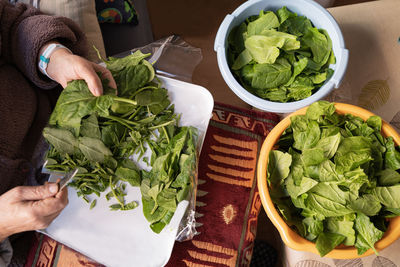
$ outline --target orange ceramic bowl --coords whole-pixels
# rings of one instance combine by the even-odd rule
[[[269,192],[269,188],[267,184],[267,170],[269,153],[277,142],[284,131],[290,124],[290,117],[296,115],[306,114],[307,106],[291,114],[275,126],[273,130],[269,133],[262,146],[258,162],[257,171],[257,177],[258,187],[262,203],[267,215],[279,232],[284,243],[289,247],[296,250],[310,252],[318,254],[315,243],[309,241],[301,236],[288,226],[272,202]],[[391,219],[387,230],[380,241],[375,243],[376,250],[381,250],[388,246],[400,237],[400,216]],[[370,249],[362,255],[358,255],[357,250],[354,246],[345,246],[341,245],[334,249],[324,257],[340,259],[351,259],[358,258],[370,255],[374,253],[372,249]],[[365,120],[374,114],[362,108],[352,105],[340,103],[335,103],[336,112],[340,114],[351,114],[359,117]],[[400,145],[400,136],[387,122],[382,122],[382,133],[385,137],[392,136],[396,144]]]

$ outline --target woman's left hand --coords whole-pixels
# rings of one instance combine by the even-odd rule
[[[109,86],[116,89],[116,84],[109,70],[93,62],[91,62],[79,56],[72,54],[69,50],[61,48],[55,51],[51,55],[47,68],[47,72],[49,76],[65,88],[69,81],[81,79],[85,80],[89,88],[93,95],[98,96],[102,95],[103,91],[101,80],[96,73],[100,72],[103,78],[108,79],[109,83]]]

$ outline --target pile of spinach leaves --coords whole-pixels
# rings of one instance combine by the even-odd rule
[[[388,226],[387,218],[400,215],[400,156],[399,147],[396,147],[392,137],[384,137],[381,133],[382,119],[377,116],[372,116],[365,121],[350,114],[338,115],[332,102],[318,101],[309,106],[305,115],[291,116],[291,123],[279,140],[277,150],[272,150],[269,155],[268,179],[272,200],[287,223],[302,236],[311,241],[316,242],[316,247],[322,257],[340,244],[357,247],[359,256],[371,248],[376,252],[373,244],[381,239]]]
[[[138,201],[125,202],[126,190],[126,182],[141,189],[143,208],[143,212],[153,231],[158,233],[170,222],[178,203],[188,197],[193,186],[192,179],[195,171],[197,130],[191,127],[178,127],[180,116],[175,113],[168,96],[168,92],[155,78],[153,66],[144,59],[149,55],[138,51],[124,58],[110,58],[105,63],[117,83],[118,93],[107,85],[108,81],[103,81],[104,95],[96,97],[91,94],[85,81],[77,80],[70,82],[61,94],[49,122],[49,126],[44,129],[43,134],[50,146],[47,156],[46,169],[57,172],[67,172],[78,168],[78,173],[69,185],[76,188],[78,195],[88,202],[92,199],[90,209],[97,205],[95,196],[100,197],[102,192],[107,200],[113,199],[117,202],[109,206],[111,210],[130,210],[138,206]],[[151,171],[140,170],[135,162],[131,160],[134,154],[151,166]],[[151,149],[151,157],[143,157],[147,149]]]
[[[260,10],[259,15],[251,16],[238,26],[232,29],[228,37],[228,53],[227,60],[232,72],[241,85],[250,92],[264,99],[276,102],[288,102],[297,101],[308,97],[318,90],[334,72],[328,66],[335,63],[335,58],[332,48],[332,42],[326,30],[314,28],[309,19],[304,16],[299,16],[295,13],[290,12],[285,6],[275,12]]]

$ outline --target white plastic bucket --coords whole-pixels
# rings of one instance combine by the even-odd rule
[[[343,36],[339,27],[335,20],[327,10],[317,3],[311,0],[250,0],[241,5],[231,14],[227,15],[221,24],[217,33],[214,45],[214,49],[217,53],[218,66],[226,83],[237,96],[247,103],[259,109],[272,112],[283,113],[288,113],[309,105],[314,102],[323,98],[334,88],[338,88],[344,76],[347,66],[349,53],[345,46]],[[258,15],[261,10],[270,10],[274,11],[285,6],[292,12],[305,16],[310,19],[314,26],[326,30],[332,40],[332,45],[336,60],[336,64],[330,66],[334,71],[331,78],[311,96],[302,100],[293,102],[283,103],[274,102],[263,99],[254,95],[249,92],[239,84],[233,75],[228,65],[227,60],[228,36],[232,28],[241,24],[247,18],[252,15]]]

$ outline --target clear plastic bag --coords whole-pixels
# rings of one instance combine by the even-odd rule
[[[151,53],[152,55],[149,60],[153,65],[156,70],[157,74],[187,82],[192,82],[192,75],[196,67],[201,61],[203,57],[202,56],[201,49],[191,46],[178,36],[172,34],[171,36],[161,39],[142,47],[133,49],[114,56],[117,57],[122,57],[128,55],[138,49],[144,53]]]

